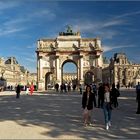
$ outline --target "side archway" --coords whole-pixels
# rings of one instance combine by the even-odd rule
[[[51,72],[49,72],[45,74],[45,90],[46,90],[53,87],[54,84],[52,83],[53,81],[53,73]]]

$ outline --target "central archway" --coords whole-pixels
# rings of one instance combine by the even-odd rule
[[[65,60],[62,65],[61,68],[61,79],[62,83],[60,84],[69,84],[73,86],[73,85],[77,85],[78,83],[78,70],[77,65],[74,61],[69,59],[70,60]]]

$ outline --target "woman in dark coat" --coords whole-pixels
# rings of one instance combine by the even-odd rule
[[[18,85],[16,88],[16,98],[19,98],[20,96],[21,88],[19,84]]]
[[[91,123],[91,115],[93,107],[93,102],[95,97],[94,93],[91,92],[91,88],[90,85],[87,85],[86,87],[86,91],[83,93],[82,100],[83,115],[84,121],[84,126],[90,125]]]

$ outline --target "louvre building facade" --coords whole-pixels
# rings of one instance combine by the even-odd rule
[[[115,53],[113,58],[110,59],[110,63],[109,64],[105,64],[104,62],[103,75],[103,82],[109,82],[110,84],[115,83],[116,86],[118,82],[122,88],[123,86],[128,87],[134,87],[139,81],[140,83],[140,64],[136,64],[129,61],[125,53]]]
[[[0,58],[0,87],[5,86],[11,86],[15,87],[16,85],[20,83],[22,85],[26,85],[31,83],[32,81],[35,85],[36,83],[36,78],[33,77],[35,77],[33,73],[32,75],[29,71],[19,64],[18,63],[18,62],[15,57],[10,57],[6,59],[6,60],[2,58]]]

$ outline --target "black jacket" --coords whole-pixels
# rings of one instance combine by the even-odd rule
[[[140,85],[137,85],[136,88],[136,94],[137,92],[136,99],[138,101],[140,101]]]
[[[20,93],[21,92],[21,88],[19,84],[16,88],[16,93]]]
[[[88,93],[84,92],[82,98],[82,107],[84,110],[87,106],[88,111],[89,110],[93,109],[93,103],[95,96],[95,94],[91,92],[89,95],[89,99],[87,104],[87,94]]]

